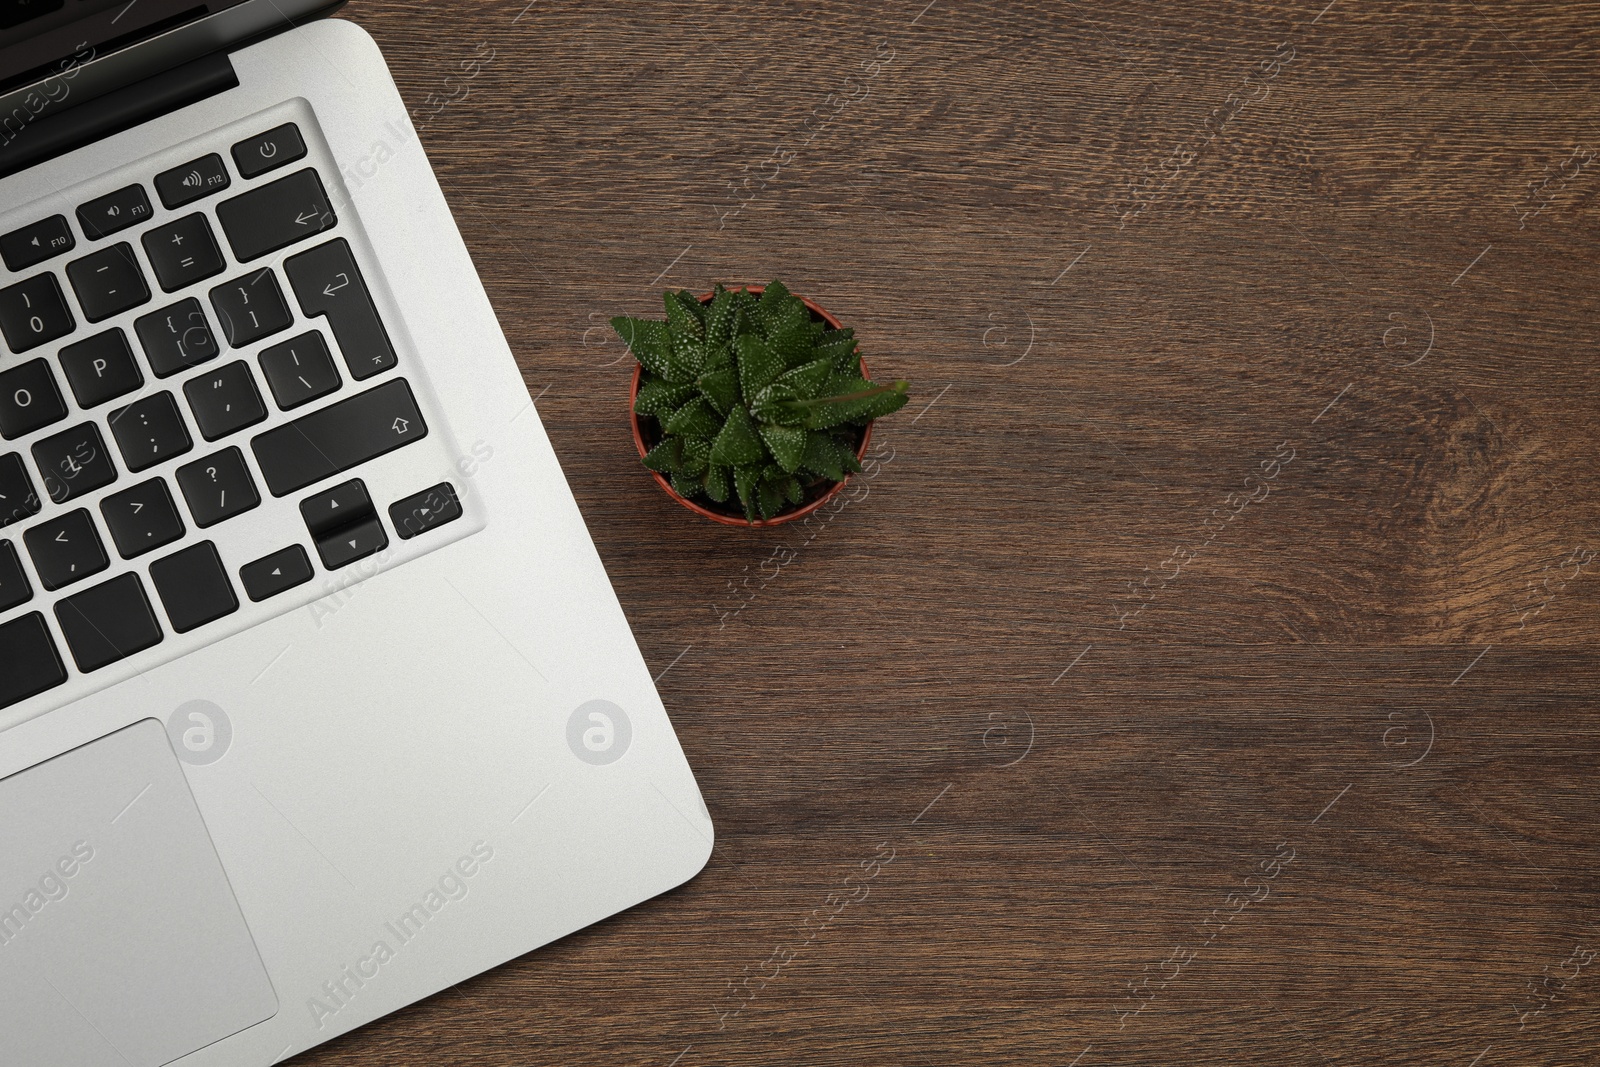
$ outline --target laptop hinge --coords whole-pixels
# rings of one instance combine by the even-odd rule
[[[0,178],[125,130],[237,86],[239,82],[228,55],[218,51],[134,83],[121,90],[81,103],[54,114],[41,114],[18,131],[0,130]]]

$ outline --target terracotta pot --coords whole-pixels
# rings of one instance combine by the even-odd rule
[[[657,472],[644,468],[670,497],[689,510],[720,524],[743,527],[771,527],[800,519],[824,506],[843,490],[852,475],[834,484],[818,498],[768,520],[747,520],[740,514],[720,512],[683,496],[673,488],[668,478]],[[633,438],[641,460],[648,454],[641,418],[633,410],[642,377],[642,367],[636,361],[630,394],[629,411]],[[835,330],[844,328],[839,320],[811,300],[801,297],[806,307]],[[857,450],[858,460],[864,461],[871,439],[872,423],[862,430],[862,438]],[[741,286],[734,289],[743,289],[758,297],[764,291],[765,286]],[[701,303],[709,303],[716,294],[707,293],[700,296]],[[864,359],[861,363],[861,376],[870,379]]]

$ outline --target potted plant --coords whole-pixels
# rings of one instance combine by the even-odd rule
[[[715,521],[732,525],[766,526],[794,520],[824,505],[860,467],[873,420],[900,409],[907,401],[908,382],[879,385],[869,380],[852,331],[817,305],[791,294],[780,281],[768,285],[715,290],[698,298],[686,290],[665,292],[666,321],[616,317],[611,324],[638,361],[633,380],[632,411],[633,436],[643,462],[666,492],[689,509]]]

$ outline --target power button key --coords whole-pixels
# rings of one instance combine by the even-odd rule
[[[235,163],[242,177],[250,179],[306,156],[306,146],[296,124],[288,123],[237,143],[231,149]]]

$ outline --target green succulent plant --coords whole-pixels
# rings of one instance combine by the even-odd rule
[[[643,459],[645,466],[669,478],[674,489],[686,498],[704,497],[722,506],[736,499],[747,520],[770,519],[805,500],[809,489],[840,481],[861,468],[856,455],[861,427],[906,405],[908,382],[880,385],[864,379],[852,329],[831,330],[777,280],[759,295],[718,285],[708,305],[687,291],[665,292],[666,321],[619,317],[610,322],[643,367],[634,412],[658,421],[661,438]]]

